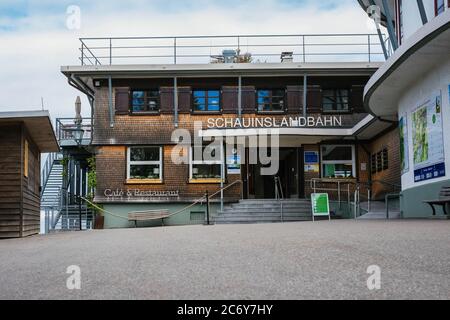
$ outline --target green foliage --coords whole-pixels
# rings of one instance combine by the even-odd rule
[[[93,156],[87,159],[88,165],[88,173],[87,177],[88,181],[88,188],[89,192],[87,197],[90,202],[93,202],[95,196],[95,192],[97,187],[96,163],[96,159],[95,156]],[[88,203],[88,207],[93,210],[96,214],[101,215],[101,213],[99,210]],[[103,207],[99,205],[98,205],[101,209]]]
[[[62,167],[63,165],[63,169],[62,173],[63,179],[67,179],[68,177],[68,172],[69,158],[66,156],[65,155],[61,161]]]

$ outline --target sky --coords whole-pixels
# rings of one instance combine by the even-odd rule
[[[74,102],[78,94],[82,97],[84,116],[89,114],[87,99],[67,83],[67,79],[60,73],[60,66],[79,65],[79,37],[90,37],[151,36],[254,34],[309,34],[332,33],[374,33],[367,21],[367,16],[355,0],[202,0],[179,1],[171,0],[111,0],[107,1],[89,0],[72,1],[60,0],[0,0],[0,7],[0,111],[40,110],[42,97],[44,102],[44,108],[50,111],[53,120],[59,117],[74,117]],[[80,18],[74,22],[74,7],[79,8]]]

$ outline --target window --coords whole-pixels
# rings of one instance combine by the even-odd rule
[[[435,12],[436,16],[441,15],[439,14],[444,13],[445,9],[445,0],[435,0]]]
[[[327,90],[323,90],[323,112],[347,112],[350,110],[349,105],[349,89],[329,89]]]
[[[194,112],[221,112],[220,99],[220,90],[194,90],[193,92],[194,108]]]
[[[222,178],[221,172],[223,167],[224,160],[222,154],[222,149],[220,145],[211,145],[200,148],[191,148],[190,157],[190,182],[220,182]]]
[[[28,178],[29,174],[29,144],[27,140],[25,140],[24,145],[24,176]]]
[[[127,174],[127,180],[135,181],[140,182],[147,180],[149,181],[160,182],[162,181],[162,147],[132,147],[128,148],[127,157],[128,157]]]
[[[285,112],[285,94],[286,94],[285,90],[279,89],[273,90],[257,90],[257,94],[258,112]]]
[[[132,93],[132,113],[136,114],[137,113],[158,113],[160,110],[160,95],[159,90],[150,90],[146,91],[140,90],[133,90]]]
[[[375,174],[389,169],[389,155],[388,150],[389,149],[385,148],[383,150],[377,153],[373,154],[371,158],[372,163],[371,168],[372,174]]]
[[[355,177],[355,152],[353,146],[323,146],[321,156],[322,154],[322,163],[323,169],[322,174],[323,178],[350,178]]]

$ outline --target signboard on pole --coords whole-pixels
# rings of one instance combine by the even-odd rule
[[[330,207],[329,202],[329,198],[328,194],[324,193],[313,193],[311,196],[312,203],[313,221],[315,220],[315,217],[328,217],[330,221],[331,220]]]

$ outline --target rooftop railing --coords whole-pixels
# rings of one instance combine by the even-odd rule
[[[91,119],[87,118],[79,125],[76,124],[73,118],[60,118],[56,120],[56,132],[57,138],[61,147],[67,147],[81,145],[85,146],[90,144],[92,136],[92,126]]]
[[[164,64],[187,64],[222,63],[228,62],[237,63],[241,62],[262,63],[273,63],[280,62],[283,54],[284,61],[304,63],[309,62],[373,62],[385,60],[379,34],[305,34],[303,35],[240,35],[218,36],[189,36],[167,37],[119,37],[97,38],[80,38],[80,65]],[[387,38],[383,34],[383,43]]]

